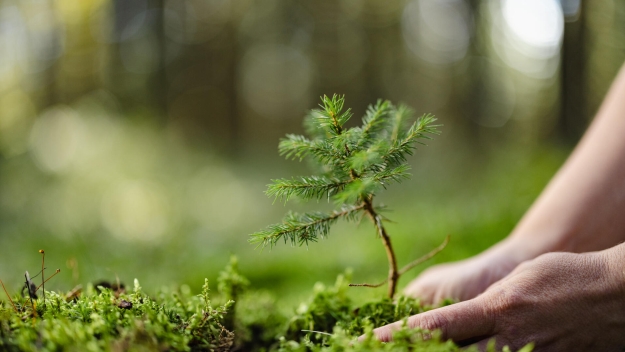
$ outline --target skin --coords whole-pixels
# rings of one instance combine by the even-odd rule
[[[625,243],[625,203],[625,65],[620,71],[593,122],[575,150],[509,236],[501,242],[475,257],[458,262],[435,266],[425,271],[406,287],[405,293],[435,304],[449,296],[464,302],[411,317],[408,325],[432,330],[441,329],[444,337],[465,344],[477,343],[483,349],[487,340],[495,337],[498,346],[508,345],[515,350],[533,341],[537,351],[594,350],[622,350],[625,346]],[[374,330],[377,336],[386,341],[399,323],[395,323]]]

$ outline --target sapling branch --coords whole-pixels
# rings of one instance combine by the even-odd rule
[[[266,194],[271,197],[283,199],[285,202],[294,197],[316,198],[320,199],[325,197],[329,197],[339,192],[348,182],[321,176],[311,176],[309,177],[302,177],[290,179],[279,179],[273,180],[273,184],[269,185]]]
[[[285,218],[281,224],[272,225],[265,230],[252,234],[250,242],[259,244],[259,246],[274,245],[282,238],[285,242],[289,241],[294,245],[297,243],[302,244],[306,244],[310,241],[316,241],[318,236],[324,237],[329,233],[330,225],[340,218],[345,218],[349,220],[353,220],[359,211],[366,205],[362,204],[357,206],[348,206],[339,211],[334,211],[330,214],[316,213],[309,213],[303,214],[289,213]]]
[[[391,239],[383,224],[383,217],[373,203],[374,196],[393,182],[400,182],[410,176],[406,157],[412,154],[416,143],[438,133],[433,115],[424,115],[409,126],[408,121],[413,111],[404,106],[396,107],[388,101],[379,100],[376,104],[369,106],[363,119],[361,127],[345,128],[344,124],[352,117],[351,109],[343,110],[344,97],[335,95],[322,97],[321,109],[312,111],[307,122],[307,130],[312,134],[310,138],[290,134],[279,143],[279,153],[287,157],[301,160],[305,157],[310,157],[320,165],[324,175],[273,180],[266,192],[268,196],[287,201],[293,198],[306,200],[328,198],[340,205],[340,209],[327,213],[318,212],[302,214],[288,213],[282,223],[273,225],[264,230],[251,235],[250,242],[263,246],[272,246],[280,240],[301,245],[327,236],[332,225],[339,219],[356,220],[366,215],[372,222],[384,246],[389,266],[387,280],[379,285],[362,284],[357,286],[376,287],[388,282],[388,295],[392,298],[395,293],[399,276],[409,269],[398,270],[396,255],[391,243]],[[409,264],[410,268],[414,266],[414,262]]]

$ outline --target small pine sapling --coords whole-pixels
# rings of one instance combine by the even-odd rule
[[[316,241],[327,236],[332,225],[339,219],[356,220],[365,215],[371,220],[385,248],[389,266],[388,278],[379,284],[356,284],[351,286],[378,287],[388,282],[388,297],[393,298],[399,277],[408,270],[439,252],[446,244],[448,240],[425,256],[399,269],[389,235],[384,226],[380,206],[373,203],[376,194],[393,182],[400,182],[410,176],[407,156],[412,155],[416,143],[424,144],[421,141],[439,133],[433,115],[425,115],[410,123],[414,111],[403,105],[396,107],[388,101],[379,100],[375,105],[369,106],[360,127],[346,128],[345,124],[353,116],[350,109],[344,110],[344,97],[335,95],[331,98],[323,95],[321,109],[313,110],[306,121],[306,126],[311,137],[289,134],[279,143],[279,152],[287,158],[297,159],[312,158],[321,166],[322,174],[273,180],[266,192],[268,196],[287,201],[295,197],[305,200],[328,198],[333,199],[339,208],[329,213],[316,212],[300,214],[289,212],[281,223],[272,225],[251,235],[250,242],[263,246],[274,246],[279,240],[301,245]]]

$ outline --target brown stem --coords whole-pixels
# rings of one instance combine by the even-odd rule
[[[450,236],[448,234],[443,242],[443,243],[425,255],[417,259],[401,268],[398,272],[399,277],[409,270],[413,268],[417,265],[424,262],[437,254],[445,248],[449,241]],[[379,283],[375,284],[361,283],[363,284],[349,284],[350,287],[367,287],[376,288],[382,286],[388,282],[388,278],[383,281]]]
[[[399,274],[397,268],[397,263],[394,251],[392,247],[390,238],[387,233],[383,225],[380,217],[373,208],[371,195],[363,200],[363,206],[365,211],[373,222],[384,245],[389,263],[388,286],[388,296],[392,299],[395,293]],[[342,134],[342,129],[335,115],[331,113],[331,117],[337,129],[337,134]],[[360,177],[354,169],[350,169],[350,176],[352,180],[354,180]],[[380,287],[383,283],[379,285],[368,285],[370,284],[354,285],[355,286]],[[351,154],[350,148],[345,143],[345,148],[348,155]]]
[[[388,278],[383,281],[379,283],[375,284],[362,283],[360,284],[353,284],[351,283],[347,286],[352,287],[363,287],[376,288],[381,286],[387,283],[388,282]]]
[[[16,313],[18,312],[18,311],[15,305],[7,291],[2,280],[0,280],[0,284],[2,284],[2,286],[6,295],[11,303]]]
[[[397,269],[397,263],[395,254],[389,237],[383,225],[380,217],[373,208],[372,201],[372,197],[364,199],[364,209],[374,224],[382,241],[385,248],[389,264],[388,283],[388,294],[389,298],[393,298],[396,290],[397,282],[399,277],[399,273]]]
[[[46,281],[44,278],[44,272],[45,266],[44,268],[45,260],[45,251],[42,249],[38,252],[42,254],[42,268],[41,272],[42,278],[42,282],[41,286],[43,286],[43,292],[42,290],[43,296],[43,302],[44,308],[46,304],[45,301],[45,286],[44,286]]]
[[[56,269],[55,273],[52,275],[36,288],[35,292],[39,290],[43,285],[55,276],[60,272],[60,269]],[[118,286],[119,288],[119,283]]]

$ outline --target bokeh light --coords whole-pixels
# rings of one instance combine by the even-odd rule
[[[260,45],[249,48],[241,60],[241,92],[246,102],[260,115],[269,119],[291,117],[293,113],[304,110],[310,100],[310,89],[313,82],[313,68],[307,56],[295,48],[282,45],[275,46],[269,45]]]
[[[26,151],[28,147],[28,137],[32,123],[36,115],[36,107],[27,93],[21,90],[14,90],[0,97],[0,147],[3,155],[8,156],[12,156],[20,154]]]
[[[227,26],[232,12],[230,0],[214,0],[204,1],[200,0],[186,1],[183,2],[170,0],[165,2],[164,11],[165,26],[164,27],[165,35],[170,39],[181,44],[197,44],[209,40],[215,36]]]
[[[506,63],[512,67],[532,77],[541,78],[549,78],[554,76],[559,65],[559,55],[563,36],[564,24],[563,13],[558,1],[554,0],[543,1],[539,0],[526,1],[518,0],[507,0],[493,6],[499,14],[495,15],[497,24],[492,30],[492,35],[495,47]]]
[[[102,203],[102,220],[105,228],[118,238],[129,241],[138,240],[154,244],[167,230],[168,208],[169,204],[162,188],[155,184],[139,181],[127,181],[119,184],[105,194]]]
[[[402,22],[404,38],[409,49],[420,58],[428,62],[436,64],[447,64],[459,61],[466,56],[471,39],[473,27],[473,21],[471,12],[465,0],[414,0],[409,2],[404,10]]]
[[[70,107],[62,106],[58,106],[45,111],[35,122],[30,138],[30,143],[34,158],[42,170],[46,171],[59,173],[70,167],[76,156],[78,150],[84,144],[85,134],[85,128],[82,122],[76,114]]]

